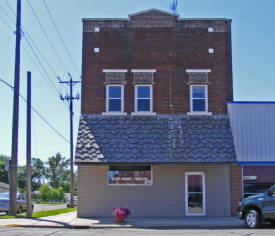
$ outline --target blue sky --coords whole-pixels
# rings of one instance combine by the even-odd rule
[[[81,70],[82,38],[82,18],[128,18],[128,15],[153,8],[170,12],[169,5],[174,0],[38,0],[22,0],[22,22],[24,35],[21,40],[21,53],[20,94],[26,98],[26,84],[27,70],[32,72],[32,105],[65,139],[69,141],[69,113],[68,104],[60,100],[58,93],[65,95],[70,87],[60,85],[57,76],[64,81],[69,80],[68,71],[74,80],[80,80]],[[275,43],[275,0],[178,0],[178,6],[177,11],[181,18],[223,18],[232,19],[232,33],[233,77],[234,101],[275,101]],[[16,0],[0,0],[0,79],[13,86],[14,82],[15,48],[15,23],[16,18],[11,9],[16,13]],[[37,114],[33,113],[32,126],[32,157],[37,157],[45,161],[59,151],[63,156],[70,157],[69,144],[46,124]],[[7,85],[0,81],[0,154],[11,156],[12,113],[13,107],[13,91]],[[20,98],[19,125],[19,134],[18,163],[23,166],[26,162],[26,103]],[[74,100],[74,145],[76,141],[80,108],[80,101]],[[70,55],[74,63],[72,63],[62,43],[46,8],[44,2],[47,6]],[[77,84],[74,88],[74,96],[81,91],[81,87]],[[27,41],[29,41],[43,67],[39,63]],[[43,31],[34,14],[31,6],[44,29]],[[45,59],[37,52],[36,46]],[[58,55],[53,51],[52,44]],[[50,41],[50,43],[45,35],[45,31]],[[35,43],[35,47],[31,41]]]

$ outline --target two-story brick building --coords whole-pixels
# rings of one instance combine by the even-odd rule
[[[131,15],[126,19],[83,19],[82,100],[81,117],[75,159],[75,163],[78,167],[78,217],[108,217],[116,206],[129,208],[132,213],[131,217],[161,217],[194,215],[209,216],[229,216],[235,214],[238,201],[242,196],[242,178],[241,167],[236,165],[236,155],[227,112],[227,101],[232,101],[231,19],[185,19],[169,13],[153,9]]]

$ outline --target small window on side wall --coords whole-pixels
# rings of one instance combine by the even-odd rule
[[[122,85],[107,85],[106,98],[106,112],[123,112],[124,110],[124,86]]]
[[[190,98],[191,112],[207,112],[208,110],[208,96],[207,85],[191,85],[190,88]]]
[[[152,112],[152,85],[136,85],[135,88],[135,112]]]

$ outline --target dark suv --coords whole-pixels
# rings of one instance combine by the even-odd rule
[[[253,229],[260,227],[262,223],[270,222],[271,224],[275,226],[275,185],[262,194],[254,195],[243,199],[239,202],[239,206],[237,210],[239,219],[244,219],[245,223],[248,228]]]

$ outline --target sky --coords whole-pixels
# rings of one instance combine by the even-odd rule
[[[31,71],[32,83],[32,107],[48,122],[46,123],[36,112],[32,111],[32,145],[31,156],[40,159],[45,162],[52,156],[59,152],[66,158],[70,158],[70,120],[68,102],[60,100],[60,93],[64,97],[69,90],[69,86],[59,83],[58,77],[63,81],[69,81],[69,73],[75,81],[81,81],[82,45],[82,18],[128,18],[128,15],[154,8],[172,13],[169,6],[174,0],[22,0],[21,20],[22,24],[20,84],[20,94],[26,99],[27,81],[27,71]],[[232,19],[232,51],[233,73],[233,93],[234,101],[275,101],[275,29],[274,25],[275,19],[275,0],[178,0],[177,13],[181,18],[223,18]],[[11,156],[12,125],[13,113],[13,91],[7,84],[14,86],[15,49],[16,11],[16,0],[0,0],[0,79],[7,83],[0,81],[0,154]],[[18,165],[26,165],[26,102],[20,98],[19,103],[19,127],[18,150]],[[80,100],[74,100],[73,104],[74,114],[74,147],[76,145],[78,125],[80,113]],[[73,86],[73,97],[81,93],[81,84]]]

